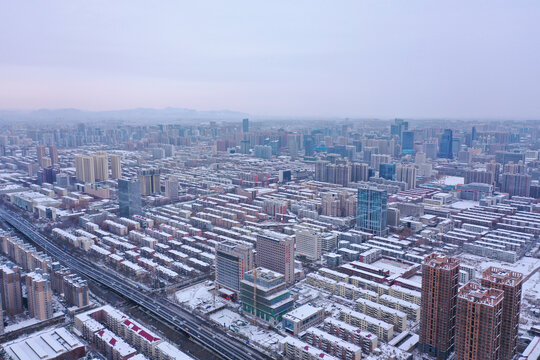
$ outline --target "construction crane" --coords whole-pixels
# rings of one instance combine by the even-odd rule
[[[256,326],[257,326],[257,280],[257,268],[254,268],[253,275],[253,298],[254,312],[253,325]]]

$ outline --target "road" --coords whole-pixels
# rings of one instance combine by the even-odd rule
[[[227,359],[237,359],[254,360],[270,359],[270,357],[258,350],[251,347],[215,326],[209,326],[206,320],[201,318],[172,302],[165,299],[158,299],[148,296],[113,272],[106,269],[96,267],[86,260],[75,258],[37,231],[33,225],[20,217],[13,216],[4,209],[0,209],[0,217],[24,235],[32,242],[44,250],[57,260],[79,273],[95,281],[137,304],[141,307],[152,313],[158,318],[179,330],[186,332],[196,341],[211,349],[217,354]]]

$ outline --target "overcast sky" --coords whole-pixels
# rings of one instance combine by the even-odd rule
[[[0,109],[72,108],[103,110],[143,107],[183,107],[205,110],[229,109],[260,115],[330,116],[365,117],[540,118],[540,1],[408,1],[357,0],[255,1],[163,1],[22,1],[0,0]]]

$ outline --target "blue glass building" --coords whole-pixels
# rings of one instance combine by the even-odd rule
[[[439,145],[439,150],[438,157],[441,158],[445,158],[452,159],[453,157],[453,134],[451,129],[445,129],[441,137],[441,139]]]
[[[401,144],[402,148],[401,149],[403,154],[413,154],[414,152],[414,132],[412,131],[403,131],[401,137]]]
[[[381,163],[379,167],[379,177],[383,178],[387,180],[395,180],[396,170],[396,166],[395,164],[391,164]]]
[[[360,230],[370,232],[376,235],[382,235],[386,233],[387,215],[387,204],[388,196],[386,191],[373,188],[358,188],[357,226]]]

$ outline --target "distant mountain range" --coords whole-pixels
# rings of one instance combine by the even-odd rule
[[[167,122],[178,122],[198,120],[232,121],[233,120],[237,121],[249,116],[245,113],[227,110],[207,111],[200,111],[192,109],[178,108],[167,107],[163,109],[141,108],[105,111],[89,111],[69,108],[65,109],[12,110],[0,110],[0,121],[17,122],[39,121],[43,123],[54,122],[60,122],[97,121],[95,122],[105,121],[138,123],[142,122],[153,123],[166,121]]]

